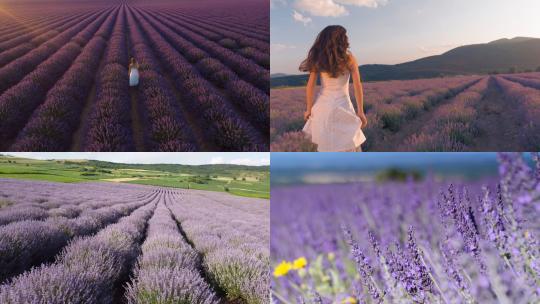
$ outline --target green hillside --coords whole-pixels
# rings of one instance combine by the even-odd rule
[[[140,184],[179,188],[226,192],[236,195],[251,197],[269,198],[270,192],[269,166],[260,167],[235,165],[205,165],[195,166],[171,164],[124,164],[90,160],[40,160],[0,155],[0,178],[8,178],[31,179],[71,183],[90,181],[113,182]]]

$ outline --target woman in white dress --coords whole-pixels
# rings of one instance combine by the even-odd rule
[[[135,61],[136,60],[132,57],[130,61],[129,70],[129,83],[130,87],[133,87],[138,85],[139,83],[139,73],[138,68],[139,70],[139,64]]]
[[[307,109],[304,115],[306,122],[303,131],[317,147],[319,152],[352,152],[361,151],[361,145],[366,139],[362,131],[367,124],[367,120],[363,107],[363,92],[356,58],[349,51],[349,44],[346,29],[341,26],[327,26],[318,36],[307,57],[300,66],[300,70],[310,74],[306,89]],[[352,75],[352,79],[358,112],[356,114],[349,95],[349,80]],[[321,78],[321,89],[314,104],[315,87],[319,73]]]

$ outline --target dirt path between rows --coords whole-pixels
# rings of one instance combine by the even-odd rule
[[[131,127],[134,144],[137,152],[145,151],[144,130],[144,126],[143,126],[139,108],[138,87],[130,87],[129,91],[130,95],[130,113]]]
[[[475,124],[479,130],[479,134],[473,146],[470,146],[470,151],[516,151],[516,148],[522,147],[520,140],[520,131],[523,127],[523,121],[519,112],[519,108],[511,102],[504,99],[503,95],[494,78],[490,78],[487,91],[483,98],[476,106],[478,118]]]
[[[131,128],[135,150],[138,152],[145,151],[145,146],[144,127],[143,120],[141,116],[141,107],[139,95],[139,90],[140,86],[135,87],[129,87],[130,99],[130,114]],[[128,58],[128,62],[134,56],[132,52],[134,45],[132,44],[131,37],[128,33],[125,36],[127,51]],[[127,30],[130,26],[135,26],[129,24],[127,16],[128,13],[127,8],[124,15],[125,21],[125,25]],[[146,127],[148,128],[148,124]]]

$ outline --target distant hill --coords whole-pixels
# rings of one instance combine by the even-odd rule
[[[176,173],[199,174],[212,174],[217,172],[230,175],[239,174],[245,172],[269,172],[269,166],[248,166],[244,165],[222,164],[194,165],[168,164],[126,164],[92,160],[85,161],[87,165],[103,168],[117,169],[119,168],[126,169],[131,169],[160,171]],[[72,162],[74,161],[66,161],[66,163]]]
[[[371,64],[359,66],[363,81],[374,81],[397,80],[442,77],[455,75],[482,74],[508,72],[512,70],[519,71],[535,70],[540,68],[540,38],[517,37],[512,39],[501,39],[483,44],[477,44],[458,47],[440,55],[431,56],[408,62],[394,65]],[[307,82],[307,75],[277,77],[271,79],[271,87],[288,86],[302,86]]]
[[[219,173],[221,175],[230,176],[246,174],[266,174],[270,171],[270,166],[253,166],[229,164],[216,164],[194,165],[170,164],[135,164],[119,163],[95,160],[76,159],[64,160],[38,160],[16,157],[0,154],[0,163],[4,163],[9,160],[20,163],[42,164],[46,163],[60,166],[64,165],[68,165],[87,167],[94,167],[100,169],[128,169],[137,170],[158,171],[170,173],[178,173],[198,175],[215,174]]]
[[[276,74],[271,74],[270,77],[272,78],[276,78],[288,76],[290,75],[283,73],[274,73]]]

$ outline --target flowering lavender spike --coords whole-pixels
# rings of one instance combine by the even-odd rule
[[[495,244],[497,249],[501,252],[502,255],[506,255],[509,254],[506,246],[508,237],[506,233],[506,229],[503,220],[503,214],[504,210],[502,204],[502,199],[499,192],[499,199],[495,202],[490,196],[489,190],[485,187],[483,188],[484,194],[482,201],[482,211],[484,218],[484,223],[486,231],[486,235],[489,240]]]
[[[315,304],[323,304],[323,301],[319,293],[315,291],[313,291],[313,300]]]
[[[469,288],[463,277],[459,271],[455,263],[457,256],[456,251],[451,248],[444,241],[439,243],[439,248],[440,252],[443,259],[443,263],[444,269],[448,276],[451,278],[461,294],[464,296],[467,303],[476,303],[471,295]]]
[[[540,178],[540,152],[534,152],[536,153],[532,153],[531,156],[535,164],[535,174],[537,183]]]
[[[452,218],[454,223],[454,226],[463,239],[465,251],[471,253],[477,261],[482,272],[486,272],[486,266],[481,257],[481,251],[478,239],[478,232],[476,229],[466,204],[464,203],[462,198],[456,199],[456,193],[453,185],[451,184],[448,190],[448,192],[443,195],[443,199],[439,201],[439,208],[444,208],[441,211],[444,216],[448,216]],[[466,202],[469,198],[465,198]]]
[[[346,241],[351,248],[351,253],[355,261],[357,269],[360,274],[360,279],[362,283],[368,290],[370,294],[372,299],[377,303],[383,303],[384,294],[379,289],[376,285],[375,281],[373,278],[374,271],[370,264],[368,259],[361,250],[355,240],[354,240],[350,231],[346,226],[342,226],[342,230],[345,236]]]
[[[418,284],[422,289],[424,291],[433,293],[433,282],[423,261],[422,254],[418,248],[414,234],[414,229],[411,225],[408,230],[407,247],[412,261],[414,265],[414,274],[417,280]]]

